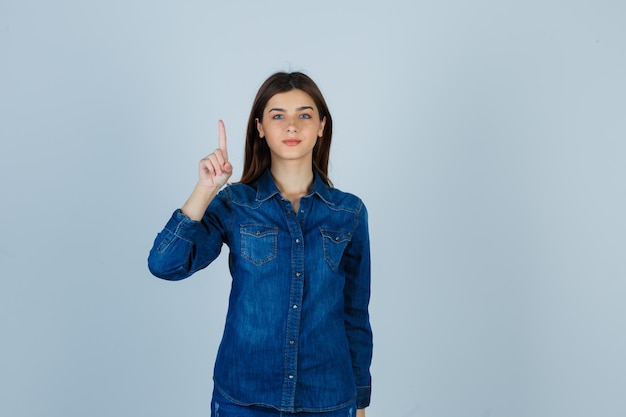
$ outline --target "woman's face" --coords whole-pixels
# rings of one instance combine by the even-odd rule
[[[322,136],[326,118],[320,120],[318,110],[312,98],[302,90],[294,89],[287,92],[274,95],[268,102],[263,112],[262,121],[257,120],[257,128],[261,138],[265,138],[270,149],[273,163],[276,159],[287,160],[293,160],[312,161],[312,152],[318,138]]]

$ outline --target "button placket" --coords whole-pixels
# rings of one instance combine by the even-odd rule
[[[283,383],[282,404],[285,408],[294,406],[298,376],[297,370],[298,364],[298,342],[299,338],[302,303],[304,291],[304,281],[302,278],[304,274],[304,245],[301,219],[297,216],[298,212],[293,211],[290,202],[285,202],[285,218],[291,238],[290,257],[291,274],[287,318],[287,324],[284,349],[285,359],[285,365],[283,377]]]

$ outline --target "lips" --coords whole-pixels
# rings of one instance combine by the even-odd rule
[[[294,146],[298,145],[301,141],[302,140],[296,139],[286,139],[288,140],[284,140],[283,143],[288,146]]]

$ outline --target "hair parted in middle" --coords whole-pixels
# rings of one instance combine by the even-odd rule
[[[240,182],[246,184],[250,184],[256,181],[267,168],[271,167],[271,153],[266,141],[261,139],[257,127],[257,119],[262,122],[263,118],[263,113],[268,102],[274,95],[287,92],[296,89],[303,91],[313,99],[319,113],[320,120],[326,119],[322,137],[317,140],[313,150],[313,168],[327,185],[332,186],[328,173],[329,156],[332,137],[332,118],[324,98],[319,88],[310,77],[300,72],[277,72],[269,77],[260,87],[254,100],[247,125],[243,172]]]

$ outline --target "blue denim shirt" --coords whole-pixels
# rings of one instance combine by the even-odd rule
[[[254,185],[236,184],[227,186],[213,200],[201,221],[193,221],[177,210],[156,239],[148,260],[150,271],[158,277],[169,280],[180,280],[209,265],[219,254],[224,243],[229,247],[229,267],[233,279],[225,327],[214,369],[214,383],[223,395],[237,404],[270,406],[285,412],[318,412],[335,410],[356,400],[358,409],[369,405],[371,389],[370,365],[372,354],[372,337],[368,309],[370,294],[370,250],[366,207],[358,197],[327,186],[316,174],[310,193],[301,199],[298,213],[294,212],[291,202],[281,196],[270,173],[266,171]]]

